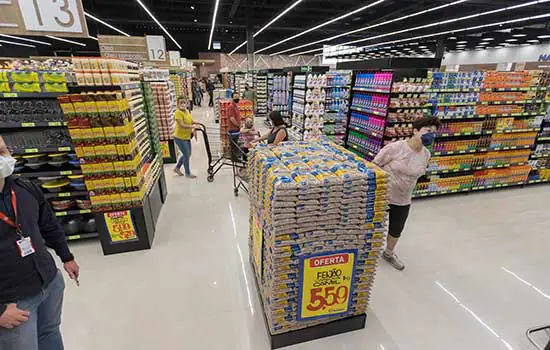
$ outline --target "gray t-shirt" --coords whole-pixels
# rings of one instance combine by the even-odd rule
[[[398,205],[407,205],[411,204],[412,198],[412,193],[416,185],[418,178],[425,174],[430,157],[430,151],[424,147],[419,152],[412,149],[406,141],[397,141],[387,145],[376,155],[373,161],[390,175],[389,198],[389,204]]]

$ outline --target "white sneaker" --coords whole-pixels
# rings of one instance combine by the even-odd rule
[[[391,255],[386,252],[383,252],[383,258],[387,261],[396,269],[400,271],[404,270],[405,266],[403,262],[399,259],[395,253],[391,254]]]

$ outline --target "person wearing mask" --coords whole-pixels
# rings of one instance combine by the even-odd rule
[[[238,143],[239,139],[242,120],[239,108],[239,103],[240,101],[238,92],[234,92],[232,96],[233,101],[228,111],[228,118],[229,124],[228,128],[231,145],[231,156],[234,161],[238,160],[239,152],[238,147]]]
[[[389,227],[386,248],[382,257],[398,270],[402,270],[406,267],[394,251],[403,230],[409,214],[413,191],[419,178],[426,173],[426,169],[430,158],[430,151],[426,148],[433,144],[436,130],[440,125],[440,121],[434,117],[425,117],[414,121],[413,126],[413,136],[409,139],[388,144],[377,154],[373,161],[390,175],[389,192]]]
[[[63,350],[63,342],[60,330],[64,288],[64,280],[47,248],[51,248],[61,260],[68,275],[78,283],[79,267],[67,244],[65,234],[51,207],[38,186],[12,175],[16,161],[11,155],[2,137],[0,138],[0,350]]]
[[[213,93],[215,89],[215,85],[213,84],[211,80],[208,80],[206,87],[206,89],[209,95],[209,107],[213,107],[214,105],[213,97]]]
[[[286,124],[280,112],[278,111],[274,111],[269,114],[268,118],[273,126],[273,127],[268,134],[265,135],[254,141],[255,142],[259,142],[267,140],[267,144],[277,145],[282,142],[288,141],[288,133],[286,128]]]
[[[176,122],[176,128],[174,134],[174,142],[182,153],[173,171],[180,176],[184,176],[180,169],[183,164],[185,173],[186,178],[196,179],[195,175],[191,174],[190,167],[190,158],[192,149],[191,145],[191,141],[194,131],[200,124],[193,121],[192,116],[187,107],[187,103],[185,98],[181,97],[177,99],[178,107],[174,115],[174,118]]]

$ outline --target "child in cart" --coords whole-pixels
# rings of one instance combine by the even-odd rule
[[[243,154],[243,159],[246,163],[248,151],[252,147],[251,142],[255,140],[255,138],[259,136],[259,132],[254,128],[254,124],[252,118],[247,118],[245,121],[243,126],[240,131],[240,141],[241,147]]]

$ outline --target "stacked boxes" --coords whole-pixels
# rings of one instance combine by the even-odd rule
[[[251,212],[250,237],[252,257],[268,324],[271,334],[279,334],[365,313],[374,279],[378,259],[384,244],[387,218],[386,209],[387,175],[380,169],[341,147],[329,142],[294,142],[277,146],[257,145],[249,159]],[[340,280],[341,270],[334,268],[332,278],[322,280],[321,273],[310,275],[305,271],[312,261],[333,261],[325,256],[340,258],[347,262],[349,270]],[[324,298],[325,305],[314,302],[311,296],[318,292],[331,293],[331,289],[337,296]],[[319,292],[307,287],[309,276],[318,276],[313,285],[321,286]]]
[[[66,95],[58,98],[68,124],[69,131],[76,154],[80,160],[82,172],[85,177],[85,184],[90,193],[92,210],[98,212],[123,209],[141,205],[144,196],[145,188],[144,174],[145,169],[135,136],[135,126],[131,118],[129,102],[123,95],[121,91],[103,91],[101,92]]]
[[[172,82],[150,82],[154,98],[154,107],[157,119],[157,123],[159,131],[160,140],[172,140],[175,129],[175,125],[174,114],[176,110],[176,98],[174,86]]]
[[[92,57],[88,58],[82,57],[73,57],[74,71],[77,85],[86,86],[111,86],[135,82],[139,82],[139,74],[138,70],[139,66],[135,63],[114,59]]]
[[[153,149],[153,153],[156,155],[161,153],[160,139],[160,135],[157,118],[155,110],[154,103],[155,99],[153,94],[153,90],[150,83],[146,82],[143,82],[144,104],[144,112],[149,124],[149,130],[151,141],[151,145]]]

